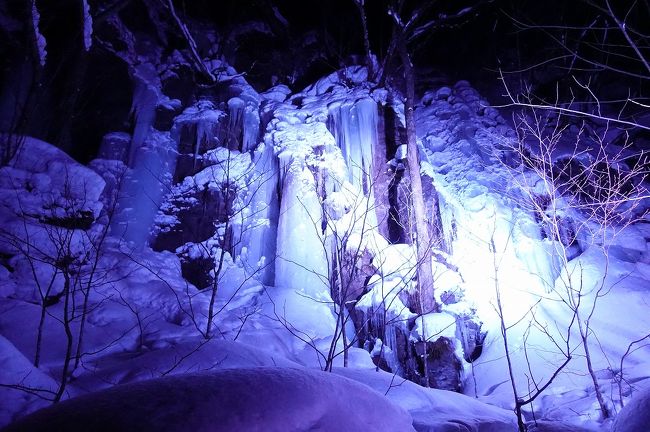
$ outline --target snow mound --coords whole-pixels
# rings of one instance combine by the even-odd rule
[[[92,170],[78,163],[65,153],[49,143],[30,137],[25,137],[18,150],[7,166],[0,168],[0,202],[16,215],[26,215],[41,219],[75,217],[85,213],[90,217],[96,217],[101,209],[100,197],[105,185],[104,180]]]
[[[34,432],[55,430],[76,431],[117,431],[136,430],[140,432],[155,431],[193,432],[208,431],[280,431],[284,432],[313,430],[326,431],[354,431],[367,430],[412,431],[411,418],[406,412],[378,393],[364,385],[338,375],[298,368],[252,368],[219,371],[215,373],[193,374],[168,377],[120,386],[66,401],[33,414],[7,428],[5,432],[29,430]]]
[[[650,387],[636,395],[632,399],[618,414],[612,428],[612,432],[647,432],[650,424]]]
[[[391,401],[409,412],[413,418],[413,423],[417,431],[509,432],[517,430],[515,418],[512,412],[483,403],[475,399],[461,394],[443,390],[424,388],[402,378],[382,371],[355,370],[348,368],[336,368],[335,373],[342,375],[353,380],[361,382],[382,393]],[[386,427],[378,430],[390,431],[403,429],[394,429]],[[376,430],[371,428],[362,430]]]
[[[48,404],[49,403],[40,397],[50,397],[58,389],[58,385],[55,381],[33,365],[10,341],[0,335],[0,385],[0,422],[0,426],[10,423],[16,412],[32,411]],[[33,391],[25,391],[21,389],[33,389]]]

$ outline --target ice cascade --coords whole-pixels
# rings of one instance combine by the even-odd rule
[[[370,98],[366,97],[358,100],[331,104],[329,108],[329,128],[332,132],[341,151],[348,169],[348,180],[366,195],[370,194],[372,185],[373,166],[372,165],[373,155],[378,139],[378,115],[376,102]]]
[[[169,133],[152,130],[148,135],[142,146],[138,148],[135,153],[132,167],[128,170],[121,187],[117,205],[117,210],[111,225],[111,232],[113,236],[118,237],[127,242],[135,249],[141,249],[149,239],[150,229],[163,198],[171,183],[176,164],[177,146],[176,142],[170,137]]]

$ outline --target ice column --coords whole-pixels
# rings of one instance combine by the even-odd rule
[[[314,178],[310,170],[305,166],[304,161],[293,159],[289,164],[282,180],[283,191],[280,209],[277,238],[277,255],[275,269],[275,286],[293,288],[300,291],[317,296],[321,293],[328,292],[329,288],[327,284],[327,261],[318,224],[322,217],[322,208],[316,191]]]
[[[159,93],[152,82],[156,76],[156,72],[152,65],[146,63],[139,66],[134,73],[133,78],[135,82],[133,99],[131,109],[131,113],[134,118],[134,127],[132,140],[129,155],[128,163],[131,167],[135,162],[136,154],[142,146],[150,131],[155,119],[156,109],[159,99]]]
[[[140,249],[146,244],[155,217],[165,192],[169,187],[176,164],[177,146],[175,141],[171,139],[168,133],[159,132],[154,130],[148,136],[141,147],[135,152],[133,165],[128,171],[121,187],[117,205],[117,210],[111,225],[111,235],[119,238],[130,243],[133,248]]]
[[[246,269],[266,285],[274,285],[274,267],[273,262],[276,252],[276,240],[279,206],[276,190],[278,182],[278,165],[274,155],[272,145],[261,144],[254,154],[254,168],[249,188],[254,191],[248,215],[247,228],[244,233],[247,247],[246,253],[242,258],[246,264]]]
[[[235,148],[239,149],[243,152],[251,151],[256,147],[258,143],[260,123],[259,110],[259,103],[253,96],[241,95],[241,97],[233,97],[228,102],[229,117],[228,136],[228,145],[231,149]]]

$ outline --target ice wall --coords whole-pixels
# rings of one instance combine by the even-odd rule
[[[417,130],[422,152],[422,174],[435,184],[438,194],[443,236],[450,253],[457,258],[458,265],[465,279],[469,297],[476,303],[479,314],[488,317],[493,314],[494,278],[498,271],[500,287],[505,291],[503,299],[513,306],[505,309],[514,317],[531,302],[528,292],[545,293],[545,281],[554,280],[557,273],[551,245],[543,242],[533,216],[519,208],[514,198],[518,193],[511,174],[498,157],[498,149],[516,139],[514,132],[496,112],[465,82],[460,82],[452,89],[447,88],[425,94],[424,103],[416,112]]]

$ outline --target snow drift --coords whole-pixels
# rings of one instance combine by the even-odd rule
[[[313,430],[330,431],[350,431],[371,430],[404,431],[413,430],[410,415],[381,395],[366,386],[337,375],[305,369],[289,368],[251,368],[167,377],[120,386],[72,399],[36,412],[7,428],[4,432],[19,431],[117,431],[136,430],[141,432],[154,431],[194,432],[207,431],[280,431],[284,432]]]

